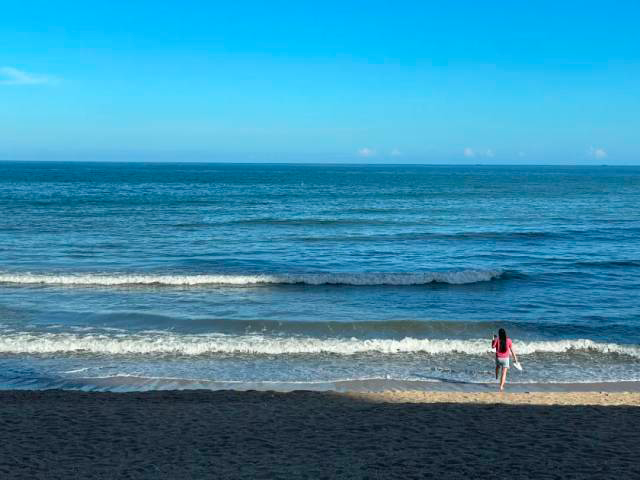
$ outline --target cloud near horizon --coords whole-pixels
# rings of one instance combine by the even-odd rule
[[[463,150],[463,155],[466,157],[470,158],[478,156],[492,158],[496,155],[493,149],[487,149],[483,151],[473,149],[473,148],[469,147],[465,147]]]
[[[6,67],[0,67],[0,85],[34,85],[53,84],[58,82],[58,80],[52,76],[29,73],[13,67],[4,66]]]
[[[608,155],[607,151],[603,148],[599,147],[596,147],[590,146],[587,152],[588,156],[593,157],[597,159],[603,159],[607,157]]]
[[[376,150],[368,147],[364,147],[359,149],[358,149],[357,153],[359,156],[366,157],[371,157],[376,155]]]

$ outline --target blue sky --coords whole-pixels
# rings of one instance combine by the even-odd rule
[[[640,1],[588,2],[462,1],[220,2],[112,0],[108,2],[34,1],[5,3],[0,18],[0,158],[40,160],[277,161],[323,162],[640,164]]]

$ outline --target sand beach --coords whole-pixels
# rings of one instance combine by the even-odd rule
[[[226,478],[269,479],[299,478],[318,479],[442,478],[545,479],[640,479],[640,392],[540,392],[524,393],[399,391],[375,393],[219,391],[163,391],[132,393],[86,393],[74,391],[0,391],[0,479],[222,479]]]

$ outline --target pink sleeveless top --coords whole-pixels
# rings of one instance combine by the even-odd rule
[[[510,350],[512,346],[512,342],[510,338],[507,338],[506,343],[507,348],[506,351],[502,352],[498,351],[500,343],[498,338],[497,338],[492,341],[492,348],[496,349],[496,356],[499,358],[508,358],[510,355]]]

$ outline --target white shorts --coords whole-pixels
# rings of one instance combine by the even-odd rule
[[[510,358],[508,357],[496,357],[496,367],[510,368]]]

